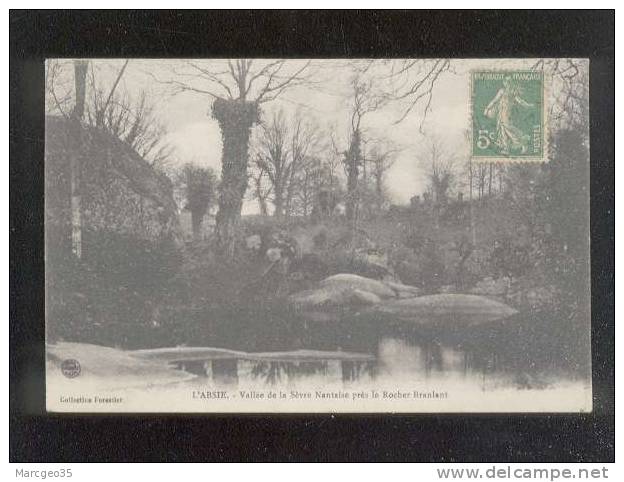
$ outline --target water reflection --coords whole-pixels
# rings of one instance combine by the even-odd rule
[[[377,369],[378,365],[377,361],[367,362],[358,362],[342,361],[341,366],[342,382],[346,384],[358,381],[364,378],[374,379],[377,375]]]
[[[237,356],[204,360],[175,361],[172,365],[201,377],[204,381],[215,385],[242,386],[247,384],[273,386],[291,386],[307,379],[321,380],[328,384],[341,384],[345,386],[376,379],[380,377],[412,380],[416,381],[421,380],[441,379],[453,377],[474,378],[483,386],[487,379],[500,377],[502,373],[497,366],[498,354],[491,352],[481,352],[443,344],[436,341],[416,342],[402,338],[386,337],[380,340],[374,353],[359,355],[354,353],[344,352],[345,359],[323,358],[323,352],[316,352],[316,360],[304,359],[297,359],[291,356],[280,360],[280,352],[267,353],[260,359]],[[528,383],[526,377],[520,377],[520,383]]]
[[[296,331],[298,337],[270,345],[271,352],[260,352],[267,345],[259,343],[235,348],[246,350],[235,356],[220,355],[218,359],[195,361],[177,361],[176,366],[202,377],[206,383],[235,385],[288,386],[309,380],[322,384],[354,385],[372,380],[383,381],[401,380],[408,381],[421,381],[431,384],[450,379],[462,381],[482,390],[490,386],[510,385],[519,389],[543,388],[558,380],[579,377],[566,366],[584,362],[569,353],[560,353],[561,342],[555,342],[549,334],[555,322],[545,323],[543,318],[518,318],[493,325],[472,326],[454,329],[375,321],[358,320],[342,323],[307,325],[305,329]],[[282,345],[286,350],[296,346],[296,351],[280,351]]]
[[[373,379],[377,372],[377,361],[339,360],[331,359],[315,361],[263,361],[238,358],[226,359],[220,359],[201,361],[183,361],[172,363],[177,368],[192,373],[216,385],[238,386],[251,382],[255,384],[263,384],[268,386],[281,385],[290,385],[309,378],[323,379],[330,383],[342,382],[346,384],[366,379]]]
[[[487,359],[493,357],[491,353],[484,357],[474,351],[467,351],[458,346],[450,346],[434,341],[423,343],[411,343],[407,340],[395,338],[383,338],[379,345],[379,363],[387,373],[398,375],[403,374],[425,377],[436,376],[442,373],[467,375],[472,372],[482,372],[484,367],[488,365]]]
[[[286,383],[303,378],[313,376],[319,376],[327,377],[330,372],[329,367],[329,361],[312,362],[308,361],[302,362],[282,362],[244,361],[241,364],[241,370],[254,380],[258,381],[262,381],[268,385],[274,385],[280,383]]]

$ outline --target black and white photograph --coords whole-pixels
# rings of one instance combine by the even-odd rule
[[[362,59],[238,58],[152,59],[48,58],[45,63],[45,200],[46,406],[50,412],[591,412],[589,201],[589,61],[581,58],[463,59],[440,58]]]

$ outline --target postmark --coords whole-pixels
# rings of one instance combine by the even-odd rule
[[[79,376],[81,372],[81,367],[79,362],[75,359],[65,359],[61,364],[61,371],[63,375],[67,378],[75,378]]]
[[[547,145],[545,119],[545,93],[544,76],[542,71],[524,70],[479,70],[471,72],[471,155],[473,160],[479,162],[547,162]]]

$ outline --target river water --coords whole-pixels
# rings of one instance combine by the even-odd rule
[[[401,380],[435,386],[451,380],[469,384],[473,389],[488,390],[503,386],[520,390],[548,388],[564,381],[588,382],[589,360],[576,330],[554,321],[552,316],[542,315],[518,315],[502,321],[460,327],[418,326],[409,323],[348,319],[326,323],[305,321],[286,338],[282,332],[272,339],[265,329],[256,337],[246,332],[244,347],[248,353],[269,352],[270,359],[253,359],[238,357],[198,360],[176,360],[172,365],[198,376],[207,385],[237,387],[286,387],[305,386],[310,379],[322,384],[348,387],[369,386]],[[298,358],[292,349],[328,352],[326,357],[321,352],[310,356],[304,353]],[[223,341],[222,348],[241,348]],[[289,351],[290,355],[280,360],[281,351]],[[348,355],[348,359],[342,359],[341,353]]]

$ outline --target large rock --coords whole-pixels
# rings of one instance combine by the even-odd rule
[[[328,288],[336,290],[360,290],[360,291],[372,293],[383,299],[396,297],[396,292],[384,282],[376,280],[353,274],[348,274],[344,273],[331,276],[321,281],[320,286],[324,288]]]
[[[301,291],[290,296],[290,302],[299,308],[335,307],[346,306],[366,306],[381,302],[381,298],[376,294],[371,292],[343,286],[337,285],[329,285],[317,289]]]
[[[343,290],[340,290],[328,288],[320,288],[316,289],[306,290],[289,295],[289,301],[297,307],[300,308],[307,308],[320,307],[330,305],[339,305],[344,303],[346,299]]]
[[[318,288],[299,292],[290,296],[290,302],[300,309],[311,309],[325,307],[359,307],[380,304],[383,300],[415,297],[421,292],[418,288],[398,283],[381,281],[353,274],[342,273],[328,277],[321,281]]]
[[[507,318],[517,313],[516,310],[502,303],[481,296],[462,294],[436,294],[415,298],[392,300],[387,300],[370,308],[369,312],[391,316],[401,320],[410,321],[421,324],[431,324],[441,322],[446,323],[469,324],[478,324]]]

